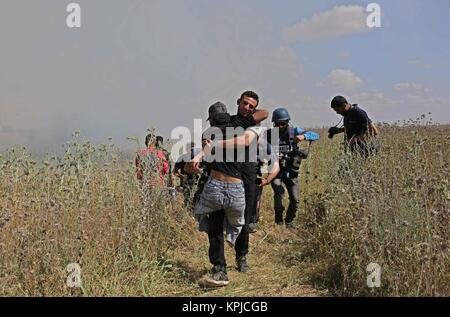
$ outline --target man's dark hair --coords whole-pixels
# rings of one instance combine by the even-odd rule
[[[154,137],[153,134],[148,134],[145,139],[145,144],[147,148],[153,138]]]
[[[335,96],[331,102],[331,107],[334,108],[338,108],[343,106],[348,103],[346,99],[342,96]]]
[[[257,101],[258,105],[259,103],[259,96],[253,91],[246,91],[241,95],[240,99],[241,101],[244,97],[248,97],[253,99]]]
[[[145,143],[146,147],[148,147],[152,140],[155,138],[156,142],[158,142],[162,145],[164,142],[164,140],[162,136],[156,136],[156,139],[153,134],[152,135],[151,133],[146,136]]]

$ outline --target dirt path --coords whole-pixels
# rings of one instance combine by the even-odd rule
[[[313,288],[308,282],[299,263],[289,259],[295,256],[295,245],[301,242],[296,229],[290,229],[267,222],[261,221],[258,232],[250,236],[250,253],[247,259],[252,270],[246,274],[237,272],[234,261],[234,250],[226,244],[226,256],[228,267],[228,275],[230,283],[227,287],[205,291],[197,285],[198,281],[211,267],[208,260],[208,247],[207,236],[199,233],[195,240],[198,245],[197,249],[193,246],[174,253],[172,259],[175,261],[171,264],[173,271],[169,276],[173,282],[172,286],[167,285],[167,289],[163,290],[164,296],[240,296],[244,297],[273,296],[300,297],[321,296],[326,294]]]

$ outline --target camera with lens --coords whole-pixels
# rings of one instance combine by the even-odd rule
[[[291,155],[291,169],[289,174],[290,178],[297,178],[299,174],[300,170],[301,161],[307,158],[309,153],[306,150],[298,149],[294,151],[293,151]]]
[[[328,136],[331,140],[334,136],[334,135],[338,134],[340,131],[341,130],[337,127],[331,127],[328,131]]]

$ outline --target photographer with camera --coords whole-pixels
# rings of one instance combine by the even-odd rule
[[[195,142],[190,142],[188,152],[181,156],[175,164],[174,169],[174,173],[180,180],[180,187],[182,190],[184,197],[185,206],[191,210],[195,206],[199,199],[204,186],[208,179],[209,175],[207,169],[202,165],[204,164],[200,164],[199,167],[203,172],[198,174],[190,173],[186,173],[185,166],[202,150],[195,147]]]
[[[300,142],[307,141],[311,142],[319,140],[319,135],[311,131],[306,131],[302,128],[289,126],[291,118],[289,112],[284,108],[278,108],[273,112],[272,119],[274,127],[267,132],[267,141],[276,149],[279,159],[280,171],[277,176],[271,183],[274,195],[275,222],[278,224],[283,224],[283,215],[284,209],[283,202],[283,198],[285,191],[283,184],[285,185],[289,195],[289,205],[284,222],[287,227],[292,227],[292,223],[296,215],[299,202],[299,196],[300,186],[299,177],[301,161],[307,158],[309,151],[300,149],[298,145]],[[278,132],[277,136],[274,132]]]
[[[345,133],[345,142],[346,148],[350,148],[353,153],[358,153],[362,156],[365,157],[378,151],[379,147],[378,143],[373,138],[379,135],[379,131],[368,116],[366,112],[357,105],[353,105],[347,102],[345,98],[341,96],[335,96],[331,102],[332,109],[338,114],[342,115],[344,122],[343,127],[339,128],[337,126],[331,127],[328,131],[328,136],[331,140],[336,134]]]

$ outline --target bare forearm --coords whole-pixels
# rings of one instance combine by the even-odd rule
[[[379,131],[377,127],[372,123],[370,123],[369,126],[369,132],[371,136],[377,136],[379,133]]]
[[[258,109],[252,114],[254,119],[256,122],[258,124],[265,120],[269,117],[269,112],[267,110],[263,109]]]
[[[244,135],[231,139],[225,140],[221,140],[217,141],[217,145],[224,148],[234,148],[235,146],[239,147],[243,147],[247,146],[247,139],[245,135]]]
[[[205,154],[203,150],[195,156],[192,160],[191,162],[186,163],[183,170],[188,174],[199,174],[201,171],[200,166],[200,162],[202,161],[204,154]]]
[[[248,131],[244,133],[244,135],[239,136],[232,139],[224,140],[220,140],[216,142],[220,147],[227,148],[241,147],[239,148],[248,147],[255,138],[257,136],[252,132]]]
[[[275,162],[273,165],[272,169],[271,169],[269,174],[266,179],[267,179],[268,183],[270,183],[276,178],[280,171],[280,167],[278,162]]]

